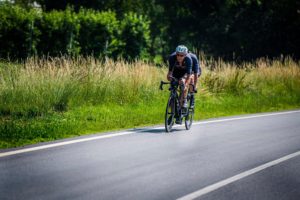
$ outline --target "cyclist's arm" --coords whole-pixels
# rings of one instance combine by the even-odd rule
[[[167,80],[170,81],[172,80],[172,71],[169,71],[167,75]]]
[[[168,62],[169,60],[168,64],[169,62],[169,70],[167,75],[167,79],[170,81],[172,80],[171,77],[173,73],[173,68],[175,64],[176,60],[176,55],[175,53],[175,57],[172,53],[169,57]]]

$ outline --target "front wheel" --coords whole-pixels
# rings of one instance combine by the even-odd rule
[[[174,99],[170,97],[167,104],[165,116],[165,128],[166,132],[170,132],[174,123],[175,109],[175,101]]]

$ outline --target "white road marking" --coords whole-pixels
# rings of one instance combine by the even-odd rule
[[[182,197],[176,200],[192,200],[200,197],[206,194],[214,191],[229,184],[239,180],[246,177],[263,170],[270,167],[274,166],[280,163],[288,160],[295,157],[300,155],[300,151],[293,153],[283,157],[270,162],[264,164],[252,169],[239,174],[229,178],[216,183],[203,188],[199,190]]]
[[[35,147],[31,147],[17,150],[0,153],[0,158],[12,155],[20,154],[22,153],[35,151],[44,149],[56,147],[66,145],[83,142],[102,139],[115,137],[120,136],[127,135],[147,130],[148,129],[144,129],[142,130],[134,131],[130,131],[110,134],[98,136],[94,136],[87,138],[75,139],[70,141],[60,142],[52,144],[48,144]],[[261,114],[249,116],[241,117],[236,117],[224,119],[219,119],[207,121],[197,122],[193,123],[194,125],[198,125],[205,124],[222,122],[229,121],[239,120],[255,118],[279,115],[296,113],[300,112],[300,110],[297,110],[293,111],[279,112],[267,114]],[[161,129],[165,127],[163,127],[155,127],[148,130]],[[178,127],[181,125],[177,125],[173,127]]]
[[[294,111],[278,112],[274,113],[264,114],[256,115],[241,117],[236,117],[224,119],[214,120],[210,121],[196,122],[192,124],[194,125],[205,124],[221,122],[230,121],[239,120],[255,118],[271,116],[287,114],[298,113],[300,112],[300,110],[296,110]]]
[[[61,146],[77,143],[84,142],[88,141],[101,139],[114,137],[131,134],[134,132],[119,132],[121,133],[117,133],[104,135],[92,137],[80,139],[77,139],[69,141],[62,142],[51,144],[44,145],[35,147],[28,148],[12,151],[1,153],[0,154],[0,158],[3,157],[12,155],[19,154],[27,152],[35,151],[45,149]]]
[[[254,115],[241,117],[237,117],[222,119],[211,120],[207,121],[193,122],[193,125],[197,125],[206,124],[222,122],[238,120],[248,119],[255,118],[264,117],[280,115],[286,114],[299,113],[300,111],[300,110],[296,110],[294,111],[276,112],[275,113],[263,114]],[[145,129],[142,131],[148,130],[152,130],[161,129],[165,127],[154,127],[152,128]],[[183,125],[181,125],[175,125],[172,127],[179,127]]]

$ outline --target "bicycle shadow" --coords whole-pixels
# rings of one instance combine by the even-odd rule
[[[167,133],[166,133],[165,128],[157,128],[149,129],[151,128],[147,129],[136,129],[134,130],[138,133],[141,133],[146,134],[144,133],[160,134],[170,134],[178,132],[187,131],[181,127],[175,127],[177,128],[173,128],[171,132]]]

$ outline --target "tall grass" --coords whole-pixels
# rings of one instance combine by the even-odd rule
[[[260,94],[273,93],[276,95],[280,93],[299,93],[300,73],[300,63],[295,62],[290,57],[283,60],[276,60],[260,59],[253,63],[244,63],[240,65],[233,63],[228,63],[221,61],[214,61],[208,65],[215,66],[211,71],[204,67],[204,76],[202,77],[202,81],[207,88],[212,93],[222,93],[239,95],[242,94],[251,94],[256,93]]]
[[[162,92],[158,90],[160,80],[164,80],[167,72],[167,67],[159,68],[145,62],[139,61],[128,63],[123,60],[113,61],[108,59],[100,60],[92,57],[84,58],[80,57],[75,59],[61,57],[63,58],[37,59],[28,59],[24,64],[0,63],[0,147],[9,147],[66,137],[86,133],[155,124],[163,122],[164,109],[168,94],[167,90]],[[196,119],[236,114],[296,108],[300,108],[300,63],[287,58],[279,60],[260,59],[252,63],[244,63],[240,64],[225,62],[221,60],[202,59],[202,74],[199,85],[200,90],[196,98]]]
[[[207,101],[217,101],[215,106],[212,106],[208,111],[208,116],[214,116],[232,114],[249,113],[280,110],[285,109],[300,108],[300,63],[293,60],[290,58],[276,60],[260,59],[252,63],[244,63],[240,64],[232,63],[227,63],[220,60],[216,61],[206,61],[206,66],[210,66],[210,69],[204,67],[204,74],[201,80],[202,86],[202,96],[208,96]],[[206,110],[204,106],[202,109]]]
[[[0,113],[12,115],[31,116],[38,116],[50,113],[56,111],[66,111],[70,107],[78,106],[84,104],[89,104],[94,105],[111,103],[121,105],[131,103],[136,103],[148,101],[158,96],[157,87],[153,87],[164,77],[164,70],[154,67],[142,62],[137,62],[130,64],[123,61],[115,62],[111,60],[100,61],[91,57],[89,58],[80,58],[75,60],[64,58],[56,58],[48,60],[42,59],[38,60],[34,59],[27,60],[24,66],[15,65],[0,68],[0,83],[1,87],[0,100]]]

